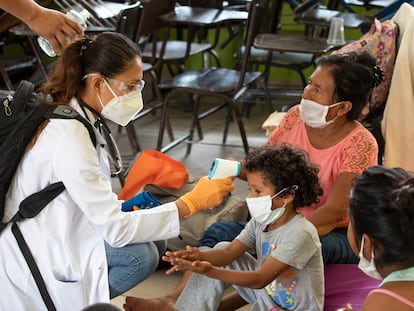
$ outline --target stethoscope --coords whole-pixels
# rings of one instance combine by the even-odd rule
[[[87,104],[83,102],[80,102],[80,106],[84,113],[88,121],[92,123],[88,116],[88,114],[85,110],[85,108],[99,116],[93,124],[96,129],[97,129],[104,139],[106,143],[109,159],[113,167],[111,167],[111,177],[115,176],[121,173],[123,169],[123,164],[120,152],[116,143],[111,133],[110,129],[102,116],[96,110],[92,108]]]

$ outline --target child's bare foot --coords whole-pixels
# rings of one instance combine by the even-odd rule
[[[128,296],[123,306],[124,310],[129,311],[151,311],[155,310],[166,311],[179,311],[174,308],[174,304],[170,301],[164,298],[144,299],[145,298],[132,297]]]

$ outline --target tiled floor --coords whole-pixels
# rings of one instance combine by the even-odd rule
[[[186,143],[181,144],[167,152],[168,155],[184,163],[191,176],[195,177],[207,174],[213,159],[217,157],[241,159],[245,156],[238,130],[237,125],[232,123],[226,146],[221,145],[225,116],[225,111],[223,110],[201,121],[201,125],[205,136],[203,140],[194,142],[190,155],[186,156]],[[152,276],[125,294],[129,295],[149,298],[162,296],[174,289],[180,280],[180,273],[169,276],[165,275],[165,270],[157,270]],[[261,125],[268,115],[265,105],[258,103],[252,107],[250,117],[244,119],[250,147],[260,146],[266,143],[265,132],[261,129]],[[158,116],[149,115],[135,122],[142,149],[154,149],[159,121]],[[185,110],[185,104],[181,101],[176,101],[170,113],[173,130],[178,135],[187,129],[191,114]],[[132,155],[125,132],[115,134],[122,153],[126,159],[131,159]],[[295,102],[295,97],[276,97],[273,102],[278,109],[285,103]],[[242,195],[247,194],[247,186],[245,182],[236,181],[236,193]],[[115,298],[112,303],[122,309],[125,296]],[[114,188],[119,189],[118,179],[114,179]],[[208,107],[208,101],[204,101],[203,107]],[[247,310],[246,306],[239,310]]]

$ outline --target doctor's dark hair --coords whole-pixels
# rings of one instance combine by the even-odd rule
[[[81,91],[86,85],[83,77],[90,73],[99,73],[106,77],[111,78],[125,71],[131,63],[141,56],[139,46],[122,34],[114,32],[103,32],[92,38],[86,36],[73,42],[67,46],[55,64],[47,82],[42,85],[40,91],[46,94],[50,94],[53,98],[55,102],[68,103],[73,96],[79,99]]]
[[[375,264],[379,267],[385,267],[390,265],[394,265],[403,267],[414,264],[414,173],[405,170],[401,168],[387,168],[380,166],[374,166],[369,168],[355,179],[351,190],[349,214],[356,241],[356,245],[360,246],[362,235],[367,234],[373,241],[375,253]]]
[[[332,74],[335,86],[334,97],[336,102],[345,101],[350,101],[352,104],[352,108],[347,114],[347,120],[355,120],[359,118],[362,110],[369,101],[374,87],[380,84],[383,78],[382,71],[376,64],[376,60],[367,51],[362,52],[352,52],[340,54],[334,54],[321,57],[316,62],[317,67],[321,67],[328,68]]]
[[[294,194],[294,199],[293,204],[294,208],[298,208],[311,205],[320,201],[318,197],[322,195],[323,191],[320,185],[318,176],[319,168],[314,164],[309,162],[305,151],[301,149],[292,147],[288,144],[284,143],[279,146],[275,145],[268,145],[250,150],[245,158],[245,168],[247,172],[260,172],[264,178],[264,184],[270,183],[275,189],[275,193],[287,187],[285,194]],[[299,186],[297,190],[291,188],[295,185]],[[283,193],[279,196],[283,197]]]

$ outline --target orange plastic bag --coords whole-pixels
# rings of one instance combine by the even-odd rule
[[[170,157],[165,154],[155,150],[144,150],[133,164],[129,171],[125,181],[125,183],[118,196],[119,199],[126,200],[137,194],[145,184],[154,184],[161,187],[177,189],[181,188],[188,179],[189,177],[187,170],[184,164]]]

